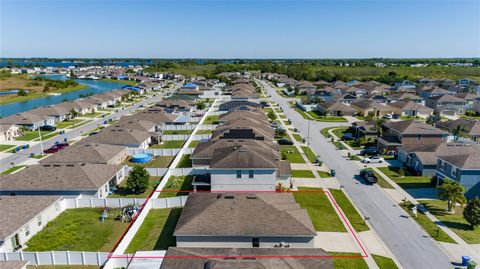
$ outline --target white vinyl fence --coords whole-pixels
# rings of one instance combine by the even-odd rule
[[[150,154],[154,156],[175,156],[180,152],[181,148],[172,148],[148,149],[130,148],[128,149],[128,153],[131,157],[132,156],[136,154],[146,153]]]
[[[163,131],[168,130],[176,130],[174,131],[183,130],[191,130],[195,129],[197,125],[195,124],[190,124],[186,125],[182,124],[183,125],[164,125],[162,128]]]
[[[148,199],[144,198],[83,198],[79,198],[75,199],[64,199],[62,202],[63,210],[69,209],[84,208],[121,208],[129,205],[136,204],[140,205],[144,204]],[[151,208],[168,208],[182,206],[184,205],[188,196],[176,196],[178,197],[159,198],[153,199],[149,199],[147,203],[151,203],[153,207]]]
[[[162,135],[161,137],[162,141],[182,140],[188,140],[191,136],[192,138],[192,140],[202,140],[209,139],[211,138],[211,134],[197,134],[195,135]]]
[[[109,253],[101,252],[89,252],[67,251],[51,251],[49,252],[6,252],[0,253],[0,261],[29,261],[31,265],[87,265],[102,266],[107,260]]]

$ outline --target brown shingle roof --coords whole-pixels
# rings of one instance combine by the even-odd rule
[[[315,236],[316,232],[306,210],[301,208],[291,193],[259,193],[255,194],[241,193],[230,194],[202,193],[191,193],[185,205],[174,232],[174,236],[288,236]],[[233,196],[233,199],[225,199],[227,198]]]
[[[88,163],[107,164],[111,159],[115,157],[127,148],[125,146],[102,144],[87,144],[77,143],[50,156],[40,161],[41,164],[66,163]]]
[[[401,121],[393,122],[391,121],[384,124],[384,126],[396,131],[404,135],[407,134],[420,134],[424,135],[428,134],[441,135],[448,135],[449,133],[440,129],[434,127],[430,125],[412,120],[407,120],[405,121]]]

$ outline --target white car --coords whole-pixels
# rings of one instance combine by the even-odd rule
[[[383,157],[377,156],[371,156],[373,157],[368,157],[363,159],[362,162],[365,163],[380,163],[384,162],[384,161]]]

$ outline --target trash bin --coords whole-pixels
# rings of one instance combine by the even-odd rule
[[[462,256],[462,266],[467,266],[468,262],[472,259],[468,256]]]
[[[68,140],[67,138],[64,138],[64,139],[65,144]]]
[[[477,264],[472,260],[469,260],[467,264],[467,269],[475,269]]]
[[[336,174],[336,171],[332,169],[330,173],[333,178]]]

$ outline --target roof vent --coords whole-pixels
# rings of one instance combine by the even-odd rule
[[[217,199],[221,199],[222,198],[222,194],[217,194]]]
[[[230,194],[227,195],[226,194],[224,198],[227,199],[234,199],[234,195]]]
[[[249,194],[245,197],[248,199],[256,199],[256,197],[257,199],[256,194]]]

